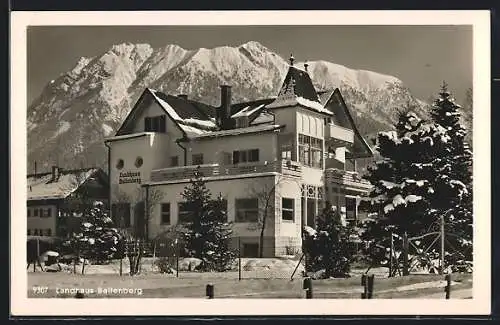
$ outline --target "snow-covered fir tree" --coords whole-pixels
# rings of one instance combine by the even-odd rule
[[[432,205],[437,210],[436,212],[445,216],[445,230],[448,235],[446,239],[448,245],[452,246],[448,255],[449,263],[456,264],[465,260],[471,260],[472,256],[472,159],[472,153],[466,141],[467,132],[460,122],[460,107],[447,89],[447,84],[443,83],[439,96],[435,102],[431,112],[431,116],[433,121],[444,128],[449,139],[445,149],[436,153],[436,165],[440,167],[441,173],[436,179],[436,183],[441,183],[442,187],[452,187],[452,191],[440,190],[436,191],[436,195],[433,199]],[[456,195],[458,189],[460,195]]]
[[[210,191],[207,188],[202,174],[198,168],[195,172],[194,176],[189,185],[185,187],[182,195],[185,201],[185,207],[188,212],[184,224],[185,229],[184,236],[186,244],[187,256],[198,258],[202,260],[199,269],[205,271],[226,271],[231,267],[236,255],[234,251],[230,248],[230,239],[232,232],[231,225],[227,220],[227,215],[226,201],[219,197],[215,200],[212,200]]]
[[[350,272],[350,264],[353,254],[350,237],[353,233],[353,229],[342,224],[340,212],[327,203],[321,214],[316,217],[315,223],[316,229],[311,229],[307,226],[305,230],[304,247],[304,251],[306,255],[306,271],[310,272],[321,273],[321,278],[329,278],[333,277],[338,278],[348,277]]]
[[[112,220],[109,216],[107,211],[104,207],[103,203],[98,201],[94,203],[93,207],[87,211],[81,217],[82,220],[79,231],[72,234],[71,238],[66,241],[64,245],[72,250],[73,253],[82,257],[93,261],[97,263],[104,263],[115,257],[123,245],[124,238],[114,226]]]
[[[207,215],[203,219],[201,225],[202,238],[204,238],[204,245],[201,254],[201,258],[203,262],[201,265],[205,270],[211,270],[219,272],[222,272],[230,270],[236,258],[236,252],[231,246],[232,225],[227,219],[227,202],[220,194],[216,199],[211,201],[209,207]]]
[[[431,198],[436,190],[433,186],[437,183],[433,181],[440,175],[441,170],[436,168],[435,158],[439,152],[443,151],[449,139],[444,128],[436,124],[426,122],[412,112],[401,112],[393,131],[379,133],[377,150],[382,158],[369,168],[367,178],[374,186],[370,194],[371,202],[367,208],[378,216],[366,222],[363,237],[373,244],[388,247],[390,243],[391,232],[400,236],[406,232],[410,237],[427,233],[429,229],[436,221],[436,216],[432,213]]]

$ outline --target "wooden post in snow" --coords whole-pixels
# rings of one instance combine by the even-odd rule
[[[393,235],[394,235],[392,231],[391,230],[390,237],[390,250],[389,267],[389,277],[392,277],[393,275],[394,270],[393,269],[393,264],[394,246],[394,242]]]
[[[402,275],[404,276],[409,275],[409,264],[408,260],[409,248],[408,236],[406,230],[403,235],[403,270]]]
[[[442,276],[444,274],[445,266],[445,226],[444,215],[442,215],[440,219],[441,223],[440,228],[441,232],[440,237],[441,241],[441,245],[440,264],[440,269],[439,271]]]

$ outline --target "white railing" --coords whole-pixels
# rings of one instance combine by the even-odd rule
[[[344,142],[353,143],[354,141],[354,132],[350,129],[345,128],[334,124],[327,124],[325,129],[326,135],[326,139],[331,138],[340,140]]]
[[[301,177],[301,172],[300,165],[294,162],[283,160],[284,161],[250,163],[230,165],[209,164],[199,165],[194,165],[179,167],[173,167],[154,170],[151,173],[151,181],[153,182],[170,181],[184,179],[190,179],[194,177],[195,172],[198,168],[204,177],[227,176],[241,175],[257,173],[275,172],[290,176]]]
[[[370,182],[364,179],[356,172],[352,171],[348,171],[335,168],[329,168],[325,170],[326,180],[329,181],[333,181],[342,184],[353,184],[364,187],[369,188],[372,186]]]

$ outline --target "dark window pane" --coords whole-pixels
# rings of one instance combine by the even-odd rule
[[[159,132],[165,133],[166,131],[166,119],[165,115],[161,115],[163,116],[160,116],[159,121],[160,125],[159,126]]]
[[[204,163],[203,158],[203,154],[193,154],[192,157],[192,165],[202,165]]]
[[[233,164],[235,164],[239,163],[240,159],[239,160],[240,156],[240,152],[238,151],[233,151]]]
[[[282,198],[282,219],[285,220],[293,221],[294,219],[294,199],[286,198]]]
[[[259,160],[259,149],[254,149],[249,151],[249,160],[247,161],[254,162],[258,162]]]
[[[161,223],[164,224],[169,224],[171,223],[170,218],[170,203],[165,203],[161,204]]]
[[[174,167],[178,166],[179,164],[179,158],[178,156],[175,156],[171,157],[171,166]]]
[[[144,121],[145,123],[145,131],[148,132],[152,131],[152,121],[150,117],[145,117]]]

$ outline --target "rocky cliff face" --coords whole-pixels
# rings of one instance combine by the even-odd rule
[[[65,168],[77,168],[81,166],[92,166],[106,167],[107,154],[103,141],[104,137],[112,135],[118,128],[144,89],[148,87],[172,94],[186,94],[190,97],[212,105],[219,105],[220,83],[232,84],[234,102],[257,99],[276,95],[288,68],[288,62],[269,49],[254,41],[235,47],[221,47],[210,49],[186,50],[174,44],[155,49],[147,44],[117,44],[98,57],[80,59],[72,70],[51,81],[28,108],[28,172],[32,172],[36,160],[39,171],[55,164]],[[309,62],[309,72],[316,87],[321,90],[339,87],[363,134],[370,138],[378,131],[390,128],[399,108],[411,106],[420,114],[425,114],[427,104],[415,98],[399,79],[369,71],[354,70],[326,61]]]

